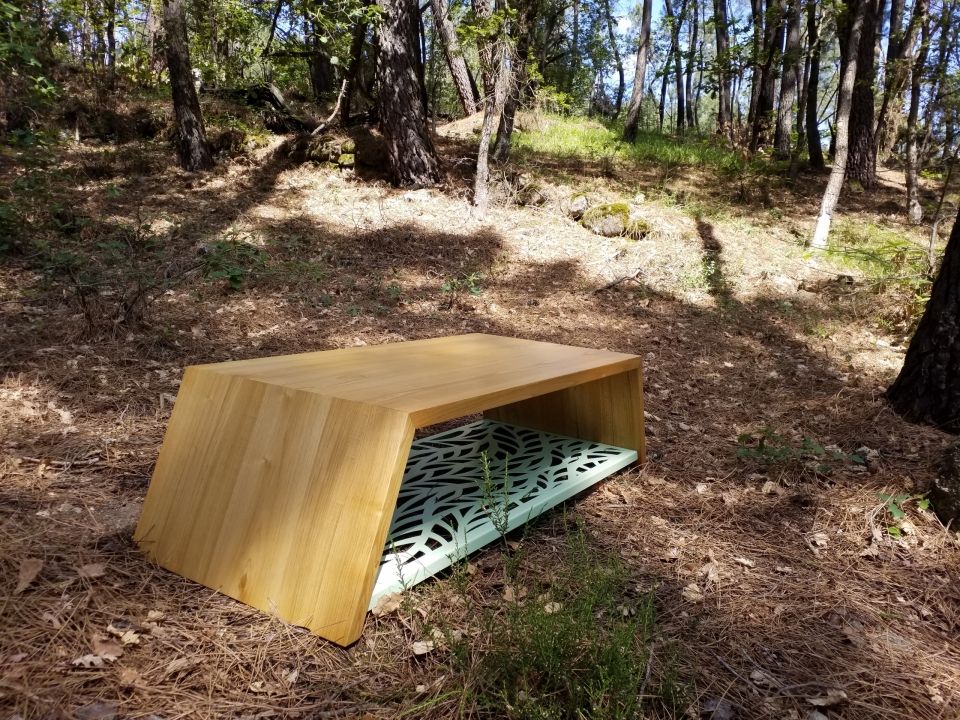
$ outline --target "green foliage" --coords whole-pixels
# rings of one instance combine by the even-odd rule
[[[483,291],[482,283],[484,279],[484,275],[479,272],[472,272],[468,273],[462,273],[456,276],[449,278],[442,283],[440,288],[448,297],[445,305],[450,308],[454,307],[460,302],[461,296],[465,293],[475,296],[480,295]]]
[[[892,279],[915,280],[919,284],[926,280],[927,256],[925,249],[916,244],[896,230],[869,222],[847,220],[838,222],[830,236],[827,253],[837,264],[861,271],[868,278],[879,281]]]
[[[265,264],[263,254],[260,248],[240,240],[229,238],[212,243],[207,246],[204,256],[204,275],[210,279],[225,281],[228,288],[235,291],[241,289],[248,275],[253,271],[263,268]]]
[[[862,456],[843,452],[834,447],[825,447],[811,437],[803,437],[799,445],[795,444],[769,427],[765,427],[752,432],[739,435],[737,439],[738,447],[736,453],[738,458],[755,461],[766,465],[796,463],[810,464],[818,474],[829,474],[833,469],[831,463],[851,463],[862,466],[867,462]]]
[[[586,211],[581,219],[581,224],[588,228],[601,221],[606,217],[616,217],[621,223],[624,229],[622,235],[637,240],[641,239],[649,233],[651,228],[646,221],[638,217],[631,217],[631,210],[629,204],[624,202],[618,202],[598,205],[590,208]]]
[[[641,716],[645,695],[658,695],[658,687],[645,688],[648,675],[649,645],[654,625],[652,596],[637,596],[632,590],[628,572],[616,556],[599,553],[591,547],[582,528],[567,534],[565,555],[549,587],[538,587],[524,599],[511,602],[494,617],[490,633],[492,646],[475,662],[480,705],[511,718],[544,720],[570,718],[623,719]],[[673,710],[672,693],[683,695],[674,683],[661,686],[662,704]]]
[[[581,118],[546,115],[537,128],[516,132],[514,143],[519,154],[529,156],[543,154],[569,160],[598,162],[605,158],[615,157],[629,162],[660,165],[666,167],[708,167],[727,172],[735,172],[743,169],[745,164],[741,155],[710,138],[699,138],[693,135],[678,138],[656,132],[640,132],[635,143],[622,142],[622,128],[615,124],[606,124]]]
[[[509,499],[510,485],[507,462],[504,463],[502,482],[494,479],[491,470],[488,455],[484,450],[481,454],[482,470],[482,478],[479,485],[481,492],[483,510],[505,543],[507,534],[509,530],[509,513],[511,504]]]
[[[901,537],[902,531],[899,525],[907,516],[904,506],[913,501],[918,510],[925,511],[930,508],[930,500],[922,495],[903,493],[890,494],[881,492],[876,495],[882,503],[886,514],[890,519],[892,523],[885,528],[890,536],[897,538]]]

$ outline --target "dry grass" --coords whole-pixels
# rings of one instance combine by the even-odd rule
[[[504,558],[495,550],[479,553],[465,590],[447,578],[423,584],[395,614],[369,620],[362,640],[343,650],[148,564],[129,541],[183,366],[193,363],[481,331],[636,352],[645,356],[650,459],[645,467],[618,475],[567,508],[597,542],[625,562],[639,592],[653,592],[657,614],[652,667],[655,679],[675,667],[692,716],[723,698],[746,718],[804,718],[813,707],[807,700],[841,688],[849,699],[824,713],[845,718],[952,718],[960,711],[960,540],[930,513],[909,509],[912,531],[899,540],[888,536],[878,491],[923,492],[946,435],[902,423],[880,396],[902,359],[902,349],[874,327],[877,298],[864,287],[834,284],[835,268],[805,262],[793,231],[812,218],[810,195],[774,188],[778,218],[754,204],[722,204],[722,212],[689,212],[692,201],[711,207],[738,188],[691,181],[701,192],[660,182],[653,167],[616,179],[587,176],[582,185],[600,196],[642,192],[654,233],[642,242],[597,238],[551,208],[497,208],[484,220],[473,215],[455,171],[442,190],[396,191],[374,178],[352,179],[308,167],[290,168],[262,157],[224,165],[204,179],[171,170],[162,147],[147,144],[144,173],[103,179],[52,177],[50,196],[103,224],[125,222],[139,210],[172,251],[192,259],[199,244],[238,238],[264,249],[271,266],[247,275],[239,293],[194,273],[152,303],[141,326],[90,333],[73,303],[20,261],[0,268],[0,565],[0,707],[12,716],[33,717],[407,717],[501,716],[506,711],[477,705],[472,669],[491,641],[471,608],[501,609]],[[851,452],[864,445],[878,452],[866,469],[841,462],[826,476],[800,460],[766,465],[736,458],[738,433],[771,427],[797,446],[804,435]],[[522,579],[538,584],[561,555],[565,517],[557,513],[538,522],[523,542]],[[466,630],[472,651],[466,663],[444,648],[415,658],[410,645],[437,626]],[[120,656],[100,667],[75,667],[73,660],[116,645],[130,631]],[[444,281],[480,272],[479,294],[444,292]],[[16,593],[20,569],[29,558],[43,561],[36,578]]]

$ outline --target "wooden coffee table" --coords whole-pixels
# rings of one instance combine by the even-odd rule
[[[375,596],[426,577],[451,560],[443,543],[458,549],[459,557],[492,539],[488,502],[475,492],[485,455],[493,478],[509,477],[503,488],[512,528],[644,456],[641,362],[638,356],[479,334],[187,367],[134,538],[159,565],[345,646],[361,635],[366,612]],[[416,429],[483,412],[483,421],[414,442]],[[410,519],[410,512],[422,512],[428,520]],[[412,531],[417,537],[398,550]]]

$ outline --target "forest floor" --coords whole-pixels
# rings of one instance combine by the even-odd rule
[[[905,284],[903,238],[922,258],[924,235],[901,224],[904,195],[895,171],[884,171],[875,193],[849,193],[840,204],[838,238],[881,237],[861,255],[853,244],[810,258],[802,246],[817,211],[824,176],[801,172],[795,183],[769,169],[657,164],[606,151],[581,155],[537,149],[552,129],[536,127],[520,138],[516,160],[498,181],[500,203],[480,218],[468,202],[469,137],[440,133],[447,178],[439,189],[397,190],[368,168],[354,173],[287,162],[273,140],[200,176],[178,171],[162,141],[3,149],[0,165],[10,232],[33,236],[0,267],[0,718],[533,717],[536,698],[503,695],[490,679],[500,629],[552,581],[574,533],[582,532],[595,556],[622,569],[622,598],[652,600],[653,622],[642,638],[642,716],[735,718],[959,718],[960,710],[960,534],[942,526],[921,500],[949,436],[901,421],[882,398],[901,363],[917,285]],[[368,619],[361,641],[345,650],[151,565],[130,540],[183,369],[192,364],[466,333],[485,332],[635,353],[644,357],[648,459],[539,520],[511,548],[482,550],[462,569],[411,589],[399,607]],[[653,229],[639,241],[595,236],[565,216],[564,205],[575,193],[634,202]],[[419,655],[437,627],[448,640]],[[543,205],[517,205],[533,186]]]

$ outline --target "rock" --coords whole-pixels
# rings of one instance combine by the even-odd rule
[[[570,199],[567,207],[567,211],[570,217],[575,220],[580,220],[589,207],[587,195],[579,194],[574,196]]]
[[[929,494],[931,505],[940,520],[946,525],[952,521],[956,525],[960,518],[960,440],[948,447],[944,454],[941,465],[941,471],[934,481]]]
[[[638,215],[636,210],[626,203],[621,202],[598,205],[590,208],[583,215],[580,222],[586,228],[599,235],[606,237],[624,236],[634,239],[640,239],[646,236],[650,231],[650,225]]]

